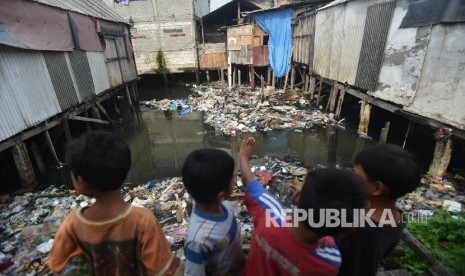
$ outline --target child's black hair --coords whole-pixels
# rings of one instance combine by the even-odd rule
[[[366,202],[366,193],[361,179],[351,172],[346,170],[342,170],[334,168],[324,168],[315,170],[308,173],[303,186],[298,204],[298,208],[310,212],[309,216],[313,214],[313,218],[310,220],[317,224],[326,219],[326,210],[331,209],[335,209],[339,211],[339,219],[343,219],[348,223],[354,222],[354,209],[361,209],[365,208]],[[342,225],[335,227],[328,227],[324,223],[320,228],[313,227],[307,222],[305,225],[313,232],[323,235],[336,235],[344,232]],[[342,218],[342,212],[346,212],[346,218]],[[320,217],[320,211],[322,211],[325,217]]]
[[[200,203],[210,203],[214,201],[219,193],[223,191],[227,191],[232,180],[234,168],[234,162],[232,158],[229,154],[222,150],[207,148],[193,151],[189,154],[184,163],[182,170],[182,176],[185,187],[194,200]]]
[[[128,174],[131,164],[131,153],[129,148],[116,134],[105,131],[94,131],[83,135],[70,143],[67,148],[66,160],[67,164],[75,177],[81,176],[89,185],[90,187],[104,191],[119,189]]]
[[[417,163],[416,157],[401,147],[393,144],[384,144],[380,145],[377,145],[362,151],[355,157],[355,165],[360,165],[363,169],[369,181],[379,181],[388,187],[389,197],[394,200],[414,190],[419,184],[421,177],[421,173]]]

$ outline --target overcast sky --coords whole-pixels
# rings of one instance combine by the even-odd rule
[[[220,7],[226,3],[232,1],[230,0],[211,0],[211,11],[212,11],[218,8],[219,7]]]

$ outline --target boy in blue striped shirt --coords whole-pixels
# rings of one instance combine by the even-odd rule
[[[215,149],[201,149],[192,152],[187,158],[182,168],[182,176],[185,187],[195,202],[189,223],[185,245],[186,266],[184,275],[241,275],[245,262],[241,242],[241,237],[232,208],[225,200],[231,195],[233,182],[234,162],[230,155],[224,151]]]

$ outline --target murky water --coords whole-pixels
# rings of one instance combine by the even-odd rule
[[[179,176],[184,161],[188,154],[195,149],[207,147],[224,148],[231,148],[231,137],[216,136],[212,128],[202,123],[202,113],[193,113],[186,115],[180,115],[176,112],[165,112],[142,107],[138,122],[139,126],[135,127],[133,122],[126,120],[122,127],[125,131],[124,136],[126,141],[130,146],[133,153],[133,166],[127,181],[136,184],[143,183],[150,179],[171,176]],[[319,164],[326,165],[328,160],[327,129],[318,127],[313,129],[300,132],[291,130],[287,131],[274,131],[240,134],[239,140],[252,136],[256,141],[256,154],[260,156],[275,156],[279,158],[293,158],[303,162],[305,166],[311,167]],[[359,138],[354,131],[340,130],[338,137],[337,163],[343,166],[351,166],[354,155],[372,143]],[[170,98],[175,99],[187,97],[190,92],[187,86],[176,86],[167,90],[158,88],[154,89],[141,87],[139,89],[141,100]]]

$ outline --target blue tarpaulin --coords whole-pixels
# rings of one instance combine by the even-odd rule
[[[292,9],[275,10],[254,15],[254,18],[262,29],[269,34],[269,61],[274,73],[277,77],[281,77],[285,75],[288,68],[290,57],[291,59],[292,41],[292,36],[291,21],[293,13]]]

